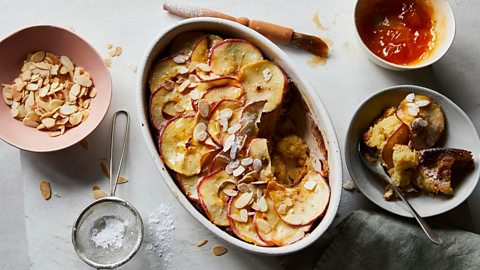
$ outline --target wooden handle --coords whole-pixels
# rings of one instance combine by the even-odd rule
[[[274,42],[280,44],[290,44],[293,34],[293,29],[281,26],[266,22],[254,20],[250,20],[244,17],[237,18],[217,11],[204,8],[191,6],[191,5],[175,3],[166,1],[163,6],[164,9],[170,13],[184,18],[201,17],[212,17],[224,19],[236,22],[246,26],[258,32]]]
[[[292,38],[293,34],[293,29],[286,27],[266,22],[262,21],[253,20],[247,25],[252,29],[258,32],[274,42],[280,44],[289,45]]]

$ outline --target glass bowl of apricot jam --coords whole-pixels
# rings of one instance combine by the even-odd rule
[[[358,0],[355,10],[355,23],[357,35],[368,55],[370,60],[382,67],[393,70],[408,70],[421,68],[432,64],[441,58],[448,50],[453,42],[455,34],[455,22],[452,10],[447,0]]]

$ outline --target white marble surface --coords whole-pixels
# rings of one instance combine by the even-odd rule
[[[129,69],[129,64],[137,64],[146,47],[161,29],[180,19],[162,12],[162,1],[54,1],[50,0],[28,1],[12,1],[0,0],[0,39],[20,28],[34,24],[53,24],[71,27],[94,46],[103,55],[107,55],[106,43],[123,46],[124,53],[118,58],[114,58],[111,70],[114,89],[112,104],[106,119],[89,138],[93,147],[88,151],[78,145],[56,153],[38,154],[19,151],[0,141],[0,192],[0,269],[89,269],[74,253],[70,238],[71,226],[80,210],[92,200],[91,193],[92,185],[97,184],[107,189],[108,182],[100,170],[98,162],[107,157],[108,135],[112,113],[120,108],[131,112],[132,119],[127,161],[123,174],[131,181],[118,187],[118,195],[133,203],[144,217],[161,203],[172,205],[176,228],[171,234],[173,241],[166,253],[172,254],[171,261],[165,266],[162,259],[145,252],[143,248],[133,261],[121,269],[150,269],[160,262],[158,269],[279,269],[276,258],[248,254],[231,247],[225,256],[215,258],[210,249],[215,243],[223,244],[191,217],[167,190],[147,152],[139,127],[135,99],[136,91],[135,86],[136,74]],[[355,39],[352,19],[354,0],[337,1],[313,0],[296,1],[254,0],[214,1],[201,0],[194,4],[217,9],[238,16],[247,16],[293,27],[298,31],[319,35],[333,42],[330,57],[326,65],[312,66],[307,63],[312,56],[289,48],[284,48],[317,89],[327,108],[334,123],[340,143],[343,144],[349,120],[356,106],[368,95],[384,87],[408,83],[431,87],[448,96],[467,112],[478,130],[480,126],[480,93],[477,88],[480,83],[480,49],[477,45],[480,40],[478,32],[480,6],[473,0],[451,1],[457,20],[457,35],[454,45],[445,58],[432,67],[414,72],[400,73],[383,70],[369,62]],[[435,221],[480,233],[480,191],[478,187],[467,203],[447,214],[434,218]],[[343,192],[339,212],[340,219],[357,208],[376,208],[360,193]],[[41,177],[51,181],[53,191],[61,194],[60,198],[54,197],[47,202],[42,199],[38,187]],[[317,11],[323,26],[319,28],[314,24],[311,17]],[[208,245],[201,248],[195,246],[201,239],[210,239]],[[308,251],[303,253],[307,261],[311,255]],[[350,177],[344,167],[345,180]]]

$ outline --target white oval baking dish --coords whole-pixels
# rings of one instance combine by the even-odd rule
[[[340,199],[342,180],[342,166],[339,148],[335,132],[332,123],[326,110],[316,91],[304,76],[300,74],[290,59],[280,48],[258,33],[240,24],[216,18],[194,18],[182,21],[168,28],[158,35],[147,49],[141,63],[137,85],[137,99],[141,128],[149,151],[160,172],[161,177],[166,183],[174,195],[189,212],[203,225],[220,238],[245,251],[267,255],[281,255],[296,252],[308,246],[318,239],[327,229],[335,217]],[[322,135],[328,155],[329,174],[328,178],[331,191],[331,195],[329,205],[323,218],[311,233],[301,240],[288,246],[278,247],[259,247],[236,238],[227,233],[212,223],[193,206],[177,185],[175,181],[169,174],[157,151],[157,143],[153,128],[149,125],[148,102],[147,93],[150,93],[147,85],[150,68],[159,55],[163,52],[175,36],[187,31],[196,31],[213,32],[225,36],[239,38],[247,40],[258,47],[263,52],[265,57],[271,60],[280,66],[297,87],[305,100],[312,118]],[[312,155],[316,158],[323,158],[318,156]]]

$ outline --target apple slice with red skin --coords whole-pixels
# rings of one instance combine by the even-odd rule
[[[217,44],[210,50],[209,59],[209,65],[211,66],[214,73],[221,76],[237,76],[243,66],[258,61],[263,60],[263,56],[260,50],[250,43],[242,39],[227,39]]]
[[[220,151],[212,160],[210,164],[208,169],[209,173],[211,173],[223,168],[225,168],[230,162],[230,158],[225,153]]]
[[[398,144],[404,145],[408,145],[410,138],[410,130],[408,126],[404,124],[400,124],[398,128],[395,131],[387,140],[387,141],[384,146],[382,152],[382,158],[387,168],[389,169],[394,167],[393,158],[394,146]]]
[[[198,191],[198,185],[204,176],[208,175],[210,166],[209,165],[205,165],[202,169],[201,173],[196,175],[191,176],[187,176],[177,173],[176,174],[176,178],[182,190],[187,197],[195,202],[199,202]],[[217,155],[219,151],[217,150],[213,150],[205,155],[204,154],[204,159],[201,163],[203,164],[211,164]]]
[[[213,104],[227,99],[232,100],[237,100],[242,102],[243,104],[243,99],[242,97],[244,93],[243,89],[241,87],[235,86],[231,85],[233,86],[222,86],[210,88],[208,91],[203,94],[202,99],[205,99],[209,104]]]
[[[202,90],[200,91],[205,92],[210,89],[216,87],[232,85],[233,86],[240,86],[236,79],[229,77],[222,77],[218,78],[211,79],[199,81],[196,88]]]
[[[207,36],[199,41],[198,42],[192,51],[190,59],[191,62],[202,63],[207,63],[208,59],[208,51],[209,53],[208,41]]]
[[[210,218],[211,222],[219,226],[229,226],[230,223],[227,217],[228,210],[227,207],[229,199],[229,196],[218,190],[225,181],[235,180],[233,176],[226,173],[224,169],[222,169],[206,176],[202,179],[198,185],[198,191],[199,200],[206,214]]]
[[[190,57],[194,49],[198,44],[202,40],[208,37],[207,33],[192,31],[188,31],[190,32],[185,32],[180,34],[175,37],[171,44],[169,48],[169,55],[174,56],[178,55],[182,55]]]
[[[433,147],[440,138],[445,128],[445,119],[443,111],[439,105],[432,99],[426,96],[420,95],[414,95],[414,102],[425,101],[429,102],[428,105],[420,107],[417,115],[413,116],[409,111],[408,102],[406,99],[402,100],[396,112],[397,117],[411,129],[411,145],[413,149],[420,150]],[[427,122],[427,126],[412,126],[416,118],[421,118]]]
[[[267,102],[264,108],[264,112],[270,112],[276,109],[281,103],[285,94],[288,83],[286,75],[283,72],[277,65],[270,61],[266,60],[255,62],[244,66],[241,70],[238,80],[244,89],[247,102],[252,102],[262,100],[266,100]]]
[[[237,196],[232,198],[229,202],[228,207],[227,205],[228,211],[228,219],[230,223],[230,226],[233,232],[241,239],[247,242],[254,244],[258,246],[272,246],[272,244],[266,242],[261,239],[256,230],[254,222],[254,216],[248,216],[247,222],[241,222],[236,220],[231,216],[240,216],[241,209],[235,208],[235,202],[243,193],[240,192]]]
[[[229,136],[226,130],[223,129],[219,121],[221,111],[228,109],[232,110],[232,116],[228,122],[230,127],[232,123],[238,123],[240,116],[240,110],[244,104],[242,102],[235,100],[222,100],[215,105],[211,111],[211,115],[207,125],[207,131],[214,142],[218,144],[223,146],[223,143],[227,136]]]
[[[160,88],[166,79],[171,79],[179,75],[182,68],[186,68],[186,66],[182,64],[178,64],[174,62],[172,57],[168,57],[161,60],[156,63],[151,70],[149,80],[149,88],[151,92],[153,92]]]
[[[206,159],[205,155],[208,155],[215,147],[193,140],[193,132],[198,122],[198,118],[194,116],[187,116],[177,117],[170,120],[164,125],[159,137],[159,152],[165,164],[171,169],[176,172],[186,176],[192,176],[200,173],[204,162]]]
[[[267,190],[268,194],[275,204],[275,209],[282,220],[287,223],[294,226],[302,226],[310,224],[320,217],[323,216],[328,205],[330,197],[330,189],[327,183],[320,173],[316,171],[309,171],[304,177],[300,183],[292,187],[286,187],[281,185],[274,181],[270,181],[267,186]],[[316,184],[311,191],[305,187],[311,181]],[[291,200],[291,205],[287,204],[289,200]],[[284,211],[281,209],[285,206]]]
[[[299,226],[293,226],[283,221],[275,210],[275,206],[273,200],[267,196],[265,198],[267,202],[268,207],[266,212],[256,212],[254,216],[254,222],[257,233],[263,241],[272,245],[281,246],[285,246],[301,240],[311,228],[311,225]],[[261,222],[268,223],[268,227],[262,226]]]
[[[268,148],[268,143],[267,139],[263,138],[256,138],[252,140],[251,141],[247,150],[247,156],[248,156],[254,159],[258,159],[262,161],[263,167],[264,170],[268,170],[271,171],[271,160]]]
[[[169,91],[162,87],[151,94],[149,107],[150,109],[150,118],[153,125],[159,131],[163,126],[163,125],[167,120],[164,118],[163,113],[164,108],[167,103],[172,102],[176,99],[177,93],[174,91]]]
[[[217,44],[223,41],[224,39],[221,37],[217,35],[212,34],[208,34],[207,36],[209,47],[210,50],[213,47]]]

